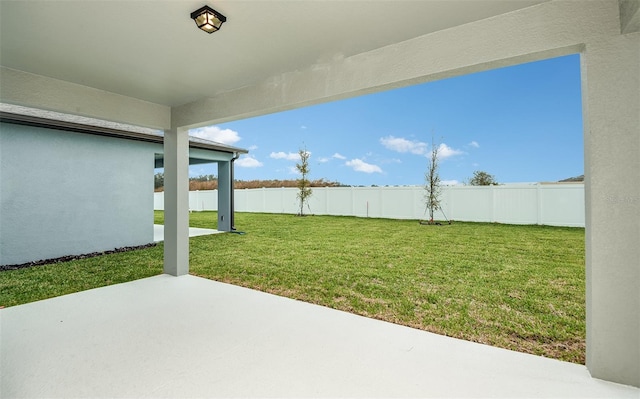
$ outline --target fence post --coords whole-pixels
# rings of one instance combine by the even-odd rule
[[[351,191],[351,207],[350,216],[356,216],[357,214],[357,207],[355,203],[356,194],[357,188],[353,187]]]
[[[497,222],[496,221],[495,215],[496,213],[496,207],[495,190],[495,186],[491,185],[490,184],[489,188],[491,191],[491,214],[490,221],[493,223]]]
[[[536,183],[536,193],[537,213],[537,223],[538,225],[542,225],[542,209],[543,205],[542,202],[541,193],[542,187],[540,183]]]

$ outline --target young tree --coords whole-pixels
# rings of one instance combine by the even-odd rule
[[[432,138],[432,149],[429,157],[429,161],[425,175],[425,190],[426,192],[424,198],[426,208],[429,212],[429,223],[433,223],[434,217],[434,212],[440,208],[440,196],[441,192],[440,183],[440,179],[438,169],[439,165],[438,158],[439,147],[435,145],[435,144]]]
[[[295,165],[297,170],[301,174],[301,178],[297,180],[297,187],[299,190],[297,197],[299,201],[300,209],[299,215],[302,216],[304,215],[304,206],[307,201],[312,194],[312,190],[310,187],[311,184],[307,177],[310,171],[308,161],[311,154],[305,149],[300,149],[298,153],[300,158],[300,162]]]
[[[498,185],[497,181],[496,181],[494,176],[486,172],[482,171],[473,171],[473,177],[469,180],[468,184],[475,186],[481,186]]]

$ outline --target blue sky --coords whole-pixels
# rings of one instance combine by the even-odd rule
[[[298,150],[305,146],[310,153],[310,179],[324,179],[350,185],[423,185],[432,139],[440,146],[440,178],[447,184],[465,183],[477,169],[492,174],[499,183],[554,181],[583,174],[583,141],[579,54],[489,71],[258,117],[192,130],[192,135],[248,149],[249,153],[236,161],[235,178],[241,180],[264,179],[294,179],[298,177],[294,170]],[[216,165],[191,166],[190,175],[217,174]]]

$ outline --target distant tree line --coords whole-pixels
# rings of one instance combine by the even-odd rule
[[[270,188],[279,188],[283,187],[292,188],[299,188],[299,180],[295,179],[285,180],[274,179],[268,180],[257,180],[236,180],[234,183],[234,189]],[[217,176],[213,175],[204,175],[202,176],[190,177],[189,182],[189,191],[204,190],[214,190],[218,188],[218,183]],[[325,180],[323,177],[322,179],[308,180],[308,187],[347,187],[339,182]],[[154,191],[159,192],[164,191],[164,173],[156,173],[154,176]]]
[[[427,189],[426,205],[430,213],[439,209],[439,197],[440,179],[437,172],[438,164],[438,155],[436,150],[436,154],[431,154],[430,163],[425,178],[427,182],[425,189]],[[254,179],[256,180],[236,180],[234,183],[234,189],[275,188],[296,188],[301,189],[301,179],[295,179],[281,180],[277,179],[263,180]],[[214,190],[218,188],[218,180],[216,175],[209,174],[189,178],[189,191],[204,190]],[[499,184],[493,175],[483,171],[475,171],[472,176],[466,183],[467,185],[480,186],[497,185]],[[308,180],[305,176],[303,187],[306,193],[308,188],[319,187],[367,187],[362,185],[346,185],[339,182],[326,180],[323,178],[312,180]],[[154,176],[154,191],[159,192],[164,191],[164,173],[156,173]],[[375,184],[370,187],[379,187]],[[383,187],[390,187],[388,184]]]
[[[195,177],[190,178],[190,181],[203,182],[208,182],[217,181],[217,176],[212,174],[208,174],[210,175],[203,175]]]
[[[154,190],[157,191],[164,191],[162,190],[157,190],[164,187],[164,173],[156,173],[154,176]]]

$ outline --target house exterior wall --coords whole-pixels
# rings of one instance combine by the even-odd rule
[[[0,265],[8,265],[78,254],[83,254],[122,247],[147,244],[153,241],[153,181],[154,153],[162,149],[162,145],[7,123],[0,123]]]

